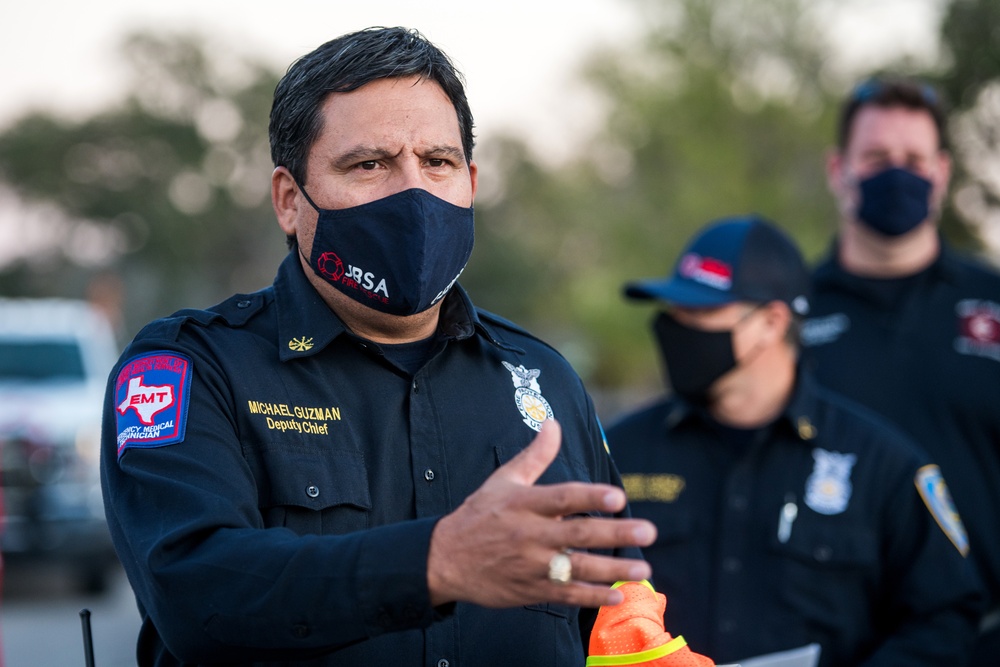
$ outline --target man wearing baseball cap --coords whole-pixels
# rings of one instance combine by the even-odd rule
[[[727,218],[708,225],[691,240],[668,276],[629,283],[624,292],[629,298],[656,306],[653,327],[672,391],[656,403],[622,418],[606,433],[635,515],[656,522],[660,536],[643,553],[653,567],[653,583],[670,599],[667,627],[719,662],[732,662],[813,644],[820,645],[819,666],[963,664],[970,650],[982,604],[980,584],[966,559],[967,537],[938,467],[902,433],[872,413],[817,385],[798,365],[798,321],[808,310],[809,273],[799,252],[787,235],[762,217]]]

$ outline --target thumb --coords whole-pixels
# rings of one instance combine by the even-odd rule
[[[555,419],[549,419],[542,423],[541,431],[526,448],[508,462],[501,466],[493,475],[521,485],[532,486],[555,459],[561,444],[561,428]]]

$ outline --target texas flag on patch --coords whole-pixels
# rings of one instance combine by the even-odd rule
[[[184,437],[188,409],[191,368],[190,358],[173,352],[157,351],[132,358],[122,366],[115,381],[114,392],[117,432],[117,449],[119,460],[127,448],[152,448],[181,442]]]

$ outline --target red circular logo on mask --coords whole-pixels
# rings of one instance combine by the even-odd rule
[[[317,268],[322,275],[332,281],[339,281],[344,274],[344,265],[340,258],[333,252],[323,252],[317,260]]]

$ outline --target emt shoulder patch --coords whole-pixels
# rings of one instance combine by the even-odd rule
[[[968,538],[960,517],[954,505],[944,479],[938,466],[932,464],[921,467],[916,473],[914,482],[919,493],[928,509],[940,527],[963,556],[967,555],[969,548]]]
[[[191,378],[191,362],[188,357],[174,352],[156,351],[132,358],[122,366],[115,381],[114,397],[116,414],[117,450],[119,460],[127,448],[153,448],[178,443],[184,439],[189,402],[189,393]]]

